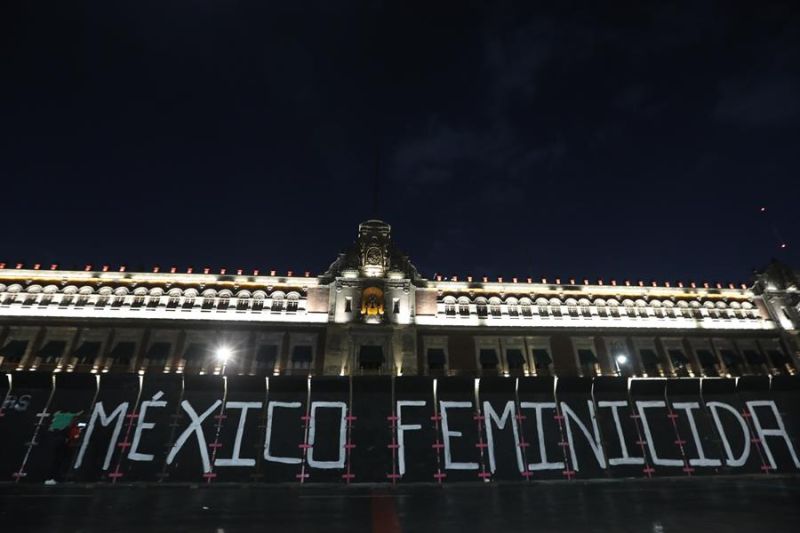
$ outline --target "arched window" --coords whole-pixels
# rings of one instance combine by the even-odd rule
[[[444,297],[444,309],[446,317],[456,317],[456,301],[455,297],[451,296]]]
[[[489,298],[489,311],[491,316],[496,318],[501,316],[501,302],[500,298],[496,297]]]
[[[469,316],[470,312],[469,306],[470,302],[469,298],[463,296],[458,298],[458,311],[460,316]]]

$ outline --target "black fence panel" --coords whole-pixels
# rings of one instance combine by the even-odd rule
[[[47,409],[53,388],[53,374],[47,373],[14,372],[12,376],[12,389],[6,400],[6,407],[3,413],[0,437],[0,481],[23,481],[27,475],[26,464],[29,451],[37,445],[41,427],[47,423],[48,414]]]
[[[262,467],[264,460],[263,456],[266,424],[267,398],[267,385],[266,378],[262,376],[234,376],[227,377],[227,388],[224,421],[218,439],[221,445],[218,449],[214,469],[217,476],[214,481],[234,482],[263,481]]]
[[[396,437],[394,421],[392,417],[393,407],[392,395],[393,379],[387,376],[366,376],[352,379],[352,397],[351,410],[353,418],[350,430],[350,441],[353,446],[348,463],[351,482],[391,482],[397,474],[396,463]]]
[[[570,464],[576,478],[602,478],[608,476],[607,463],[595,407],[592,397],[592,378],[569,377],[557,379],[555,394],[563,420],[563,426],[565,431]]]
[[[47,479],[62,481],[68,478],[72,461],[77,453],[80,428],[87,420],[97,392],[98,382],[97,376],[89,374],[56,373],[55,378],[55,387],[48,409],[48,416],[44,417],[36,438],[36,445],[31,448],[25,467],[25,482],[41,482]]]
[[[309,477],[304,480],[308,482],[338,482],[347,483],[351,479],[348,466],[348,451],[352,450],[350,442],[350,430],[352,422],[350,408],[350,377],[321,377],[311,380],[310,385],[311,389],[310,396],[308,443],[306,461]]]
[[[616,478],[639,477],[651,475],[652,470],[647,453],[647,445],[638,422],[638,416],[629,399],[627,379],[612,377],[595,377],[593,384],[593,395],[596,406],[597,418],[604,444],[607,459],[608,475]]]
[[[140,391],[140,377],[132,374],[103,374],[101,378],[96,400],[89,414],[86,427],[83,431],[76,460],[73,465],[73,477],[79,481],[107,481],[116,482],[125,476],[120,467],[122,458],[127,454],[128,446],[125,437],[136,424],[135,413]]]
[[[269,379],[267,426],[265,430],[265,436],[263,472],[265,482],[303,482],[309,475],[308,468],[305,462],[307,446],[309,414],[308,409],[308,378],[300,376],[283,376]]]
[[[777,405],[769,395],[770,383],[768,376],[748,376],[737,379],[737,392],[746,405],[745,417],[750,423],[750,427],[753,437],[752,441],[761,454],[762,468],[765,472],[779,472],[796,473],[800,467],[797,457],[797,453],[786,430]]]
[[[394,379],[395,402],[393,414],[396,434],[397,470],[398,481],[410,481],[443,482],[447,477],[440,459],[443,446],[439,429],[439,423],[434,404],[433,379],[421,376],[405,376]]]
[[[518,379],[518,396],[520,404],[520,425],[523,443],[525,447],[528,464],[528,469],[531,473],[530,479],[573,479],[575,474],[569,465],[566,436],[564,430],[563,419],[557,406],[554,393],[555,379],[550,377],[526,377]]]
[[[445,481],[479,481],[483,479],[489,479],[490,475],[483,461],[483,451],[486,443],[483,437],[483,423],[475,402],[475,379],[466,377],[453,377],[437,381],[437,389],[438,413],[437,420],[440,429],[439,438],[442,444],[442,466],[446,476]]]
[[[666,380],[666,396],[672,414],[671,418],[677,435],[676,441],[681,448],[685,459],[685,468],[684,473],[688,475],[710,475],[717,474],[722,467],[722,451],[716,438],[712,420],[703,404],[701,396],[701,380],[696,378]]]
[[[212,482],[216,476],[214,465],[221,445],[219,439],[224,417],[225,390],[223,377],[211,375],[186,375],[184,379],[184,389],[181,405],[180,417],[176,417],[177,431],[167,453],[166,479],[170,481]]]
[[[718,471],[729,474],[748,474],[764,472],[763,454],[758,446],[752,442],[752,432],[751,425],[748,419],[749,414],[743,401],[736,392],[736,380],[724,378],[703,378],[701,382],[701,392],[705,409],[711,419],[714,431],[713,435],[718,442],[717,447],[721,450],[722,466]]]
[[[800,453],[800,376],[773,376],[770,385],[770,397],[776,404],[781,419],[790,439],[794,453],[794,457],[798,457],[798,453]],[[796,469],[800,469],[800,465],[795,462],[794,465]]]
[[[687,463],[683,454],[681,444],[681,439],[676,429],[675,414],[666,401],[665,389],[667,379],[631,379],[629,392],[636,411],[636,417],[646,444],[652,470],[649,474],[656,476],[685,476],[687,472]]]
[[[123,482],[146,481],[160,481],[164,479],[165,462],[173,441],[173,434],[178,426],[176,414],[180,412],[180,405],[183,393],[183,374],[174,374],[152,373],[144,375],[140,400],[130,426],[126,428],[124,442],[128,443],[127,451],[121,459],[120,468],[122,475],[117,480]]]
[[[491,479],[510,480],[524,480],[528,478],[526,448],[522,443],[522,435],[519,425],[520,414],[516,397],[516,380],[502,377],[484,377],[479,380],[479,398],[483,429],[483,438],[486,444],[484,454],[484,464],[491,475]]]

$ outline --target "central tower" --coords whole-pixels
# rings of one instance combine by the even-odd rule
[[[372,219],[359,224],[357,244],[359,256],[359,268],[361,276],[369,278],[384,277],[391,267],[389,249],[391,238],[391,226],[380,220]]]

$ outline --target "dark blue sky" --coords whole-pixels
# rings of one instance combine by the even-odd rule
[[[98,2],[84,3],[10,1],[0,8],[0,132],[3,226],[0,260],[68,264],[180,265],[322,271],[355,236],[357,222],[372,215],[372,187],[378,146],[381,154],[380,216],[393,225],[395,239],[424,273],[649,279],[746,280],[752,269],[778,257],[800,266],[800,209],[800,9],[796,2],[614,3],[614,8],[559,2],[548,8],[530,8],[531,2],[381,3],[322,2],[314,4],[220,1]]]

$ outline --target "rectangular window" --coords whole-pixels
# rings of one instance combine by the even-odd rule
[[[644,371],[651,377],[660,375],[659,359],[657,353],[653,349],[645,348],[640,350],[640,355]]]
[[[525,358],[521,349],[511,348],[506,351],[506,359],[509,371],[512,375],[522,375],[526,369],[526,365]]]
[[[349,313],[353,312],[352,311],[352,297],[346,297],[345,300],[345,305],[344,312]]]
[[[689,377],[689,361],[688,359],[682,350],[674,349],[669,349],[668,352],[675,374],[680,377]]]
[[[547,349],[534,348],[532,352],[536,369],[536,374],[540,376],[548,376],[552,375],[552,359]]]
[[[440,348],[427,348],[427,358],[428,370],[433,373],[440,372],[444,372],[446,369],[446,357],[444,349]]]
[[[267,344],[259,346],[256,355],[256,372],[263,373],[272,374],[274,371],[278,357],[278,346]]]
[[[80,344],[80,346],[73,352],[72,357],[77,359],[77,364],[83,365],[92,364],[96,359],[99,353],[101,345],[101,342],[89,342],[85,341]]]
[[[307,370],[311,368],[313,357],[313,350],[311,345],[294,345],[291,356],[291,365],[292,369]]]
[[[491,370],[497,371],[498,362],[498,358],[496,350],[492,349],[487,349],[483,348],[479,350],[479,363],[482,371]]]
[[[126,366],[129,365],[134,356],[136,345],[134,342],[118,342],[109,355],[112,358],[115,365],[122,365]]]
[[[24,355],[28,345],[28,340],[10,340],[0,350],[0,354],[3,358],[3,363],[19,363]]]
[[[703,373],[707,376],[718,376],[719,374],[717,367],[717,360],[713,353],[707,349],[696,349],[696,354],[703,370]]]
[[[383,347],[379,345],[361,345],[359,352],[359,366],[360,370],[365,371],[377,372],[384,366],[384,358]]]

